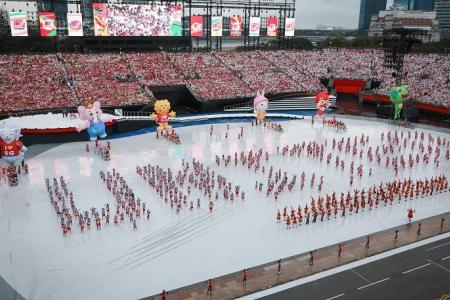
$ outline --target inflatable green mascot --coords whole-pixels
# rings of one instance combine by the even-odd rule
[[[406,85],[403,85],[392,88],[390,95],[390,99],[393,104],[394,104],[395,108],[394,119],[396,119],[400,118],[401,111],[403,106],[404,101],[405,102],[409,92],[407,87]]]

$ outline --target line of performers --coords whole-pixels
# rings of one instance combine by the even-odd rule
[[[109,141],[107,141],[106,145],[104,145],[98,142],[98,140],[95,140],[95,146],[94,153],[100,156],[103,160],[108,161],[110,160],[110,155],[111,145]],[[89,144],[86,144],[86,152],[89,153],[90,151],[90,149]]]
[[[327,119],[323,118],[323,123],[324,127],[330,128],[343,131],[347,129],[347,128],[344,122],[340,120],[337,120],[336,117],[331,118],[333,119]]]
[[[304,224],[315,223],[320,219],[320,221],[329,220],[332,216],[336,218],[339,216],[344,217],[348,215],[356,214],[382,206],[392,205],[397,202],[412,200],[416,198],[432,196],[438,193],[446,192],[449,190],[447,177],[444,174],[433,178],[414,181],[410,179],[398,180],[394,180],[390,182],[382,183],[378,186],[374,185],[367,189],[349,191],[345,194],[341,192],[339,196],[334,192],[323,197],[312,198],[309,207],[307,203],[303,208],[299,205],[297,209],[290,207],[290,212],[287,206],[282,209],[282,213],[279,208],[276,213],[276,219],[277,223],[284,223],[288,229]],[[408,218],[412,218],[412,213],[408,209]]]
[[[174,129],[170,130],[160,131],[156,131],[156,139],[160,139],[158,138],[160,137],[165,140],[178,145],[181,144],[181,141],[179,136],[175,131]]]
[[[26,163],[22,160],[21,164],[16,166],[17,165],[10,165],[6,167],[0,167],[0,171],[3,177],[8,183],[9,186],[17,186],[18,184],[18,176],[22,174],[22,173],[26,175],[29,173],[29,168],[27,163]]]

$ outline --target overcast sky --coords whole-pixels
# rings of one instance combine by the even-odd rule
[[[302,29],[315,29],[318,24],[324,24],[334,26],[339,26],[350,29],[357,28],[359,15],[360,1],[362,0],[296,0],[296,27]],[[394,1],[392,0],[388,0],[388,6]]]

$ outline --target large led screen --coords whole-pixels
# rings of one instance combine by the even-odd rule
[[[94,28],[96,36],[181,36],[182,30],[182,25],[181,21],[182,13],[182,7],[179,5],[162,5],[158,4],[144,5],[121,5],[101,3],[93,3],[94,17]]]

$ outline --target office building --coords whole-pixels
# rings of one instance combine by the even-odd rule
[[[358,29],[361,30],[368,30],[369,28],[371,17],[374,15],[378,15],[379,12],[386,9],[387,1],[388,0],[361,0],[360,7],[359,22]]]

